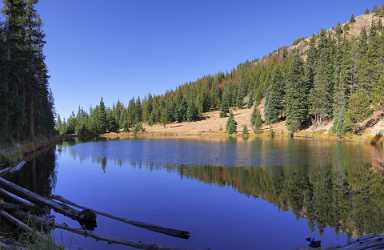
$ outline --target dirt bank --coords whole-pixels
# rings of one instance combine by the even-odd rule
[[[164,139],[169,138],[188,139],[211,140],[227,140],[227,135],[225,131],[226,123],[228,118],[221,118],[218,111],[204,113],[201,121],[192,122],[172,123],[165,126],[158,124],[151,126],[144,124],[145,132],[136,134],[137,137],[144,138],[159,138]],[[242,132],[243,126],[247,126],[250,133],[250,138],[257,136],[272,136],[270,135],[288,137],[289,134],[284,121],[270,125],[264,125],[259,134],[255,135],[252,130],[250,121],[252,112],[252,108],[249,109],[237,109],[233,110],[234,116],[238,124],[237,131],[237,137],[242,139]],[[293,137],[300,138],[324,139],[329,140],[337,140],[336,136],[332,133],[333,122],[329,122],[317,127],[313,126],[295,133]],[[354,135],[350,134],[345,136],[343,140],[370,142],[380,131],[384,131],[384,120],[382,120],[373,127],[365,130],[361,135]],[[136,137],[133,133],[123,133],[108,133],[100,136],[103,138],[110,139],[124,139]],[[261,104],[258,108],[262,111],[264,106]]]

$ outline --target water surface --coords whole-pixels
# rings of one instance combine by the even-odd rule
[[[322,240],[323,246],[346,243],[351,237],[374,232],[384,232],[384,180],[380,163],[384,158],[383,152],[370,146],[298,140],[281,140],[277,139],[245,142],[205,142],[181,140],[133,140],[90,142],[78,144],[64,144],[30,162],[31,166],[24,175],[29,176],[39,173],[40,179],[14,176],[15,181],[43,194],[55,193],[86,206],[134,219],[190,231],[193,236],[188,240],[176,239],[157,234],[99,217],[96,232],[114,237],[189,249],[295,249],[306,245],[305,238],[309,236]],[[58,241],[73,249],[127,249],[116,245],[109,245],[56,230],[54,234]],[[78,227],[76,223],[58,215],[56,220]],[[50,171],[39,171],[39,167]]]

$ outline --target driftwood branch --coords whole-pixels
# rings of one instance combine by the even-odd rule
[[[65,224],[56,224],[53,219],[39,217],[37,216],[28,214],[24,212],[19,211],[15,213],[20,217],[24,217],[25,219],[29,219],[38,224],[50,227],[67,231],[86,237],[92,238],[98,241],[103,241],[109,244],[116,244],[135,248],[139,249],[150,250],[177,250],[172,248],[163,247],[153,244],[145,244],[145,243],[126,240],[120,240],[112,239],[106,236],[100,235],[84,229],[79,228],[72,228]]]
[[[34,193],[29,190],[19,186],[1,177],[0,178],[0,186],[9,191],[15,193],[23,198],[40,205],[49,207],[57,212],[69,217],[78,221],[79,221],[81,225],[83,221],[89,218],[85,218],[85,214],[79,211],[67,206],[63,206],[60,204],[35,193]],[[95,225],[96,223],[96,218],[93,218]]]
[[[61,196],[55,195],[54,195],[50,197],[55,200],[74,207],[82,209],[89,210],[99,215],[115,220],[128,224],[148,230],[167,235],[180,238],[187,239],[190,237],[190,233],[186,231],[164,227],[152,224],[149,224],[120,217],[110,214],[105,212],[99,211],[79,205],[73,202],[68,200]]]

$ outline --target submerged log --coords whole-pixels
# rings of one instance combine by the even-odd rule
[[[86,237],[92,238],[98,241],[103,241],[109,244],[116,244],[135,248],[139,249],[150,250],[177,250],[173,248],[162,247],[155,244],[147,244],[145,243],[126,240],[120,240],[112,239],[106,236],[100,235],[84,229],[80,228],[72,228],[65,224],[57,224],[53,221],[55,220],[40,217],[33,215],[28,214],[24,212],[19,211],[15,213],[20,217],[24,217],[25,219],[29,219],[38,224],[54,228],[63,230]]]
[[[148,230],[167,235],[171,236],[185,239],[189,239],[190,237],[190,233],[186,231],[164,227],[152,224],[148,224],[143,222],[136,221],[125,218],[119,217],[105,212],[99,211],[82,206],[75,203],[64,198],[64,197],[56,195],[52,195],[51,197],[55,200],[74,207],[82,209],[89,210],[99,215],[115,220],[128,224]]]
[[[96,216],[90,216],[90,213],[82,211],[77,210],[67,206],[63,206],[57,202],[53,201],[35,193],[25,188],[19,186],[1,177],[0,178],[0,186],[9,191],[15,193],[23,198],[28,200],[36,204],[49,207],[55,211],[73,219],[78,221],[82,225],[92,224],[96,225]]]

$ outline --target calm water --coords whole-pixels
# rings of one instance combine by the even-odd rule
[[[24,186],[46,195],[52,193],[60,195],[81,204],[118,215],[151,223],[188,230],[193,234],[189,240],[176,239],[154,233],[99,217],[96,232],[114,237],[189,249],[242,249],[295,249],[306,245],[305,238],[309,236],[321,239],[324,246],[345,243],[350,237],[373,232],[384,233],[384,178],[379,162],[383,161],[384,152],[369,146],[347,144],[321,143],[313,141],[288,140],[259,140],[247,142],[207,142],[175,140],[126,140],[122,141],[108,141],[61,145],[30,162],[29,167],[20,175],[10,177]],[[106,244],[82,238],[60,231],[55,231],[54,235],[59,242],[64,242],[70,249],[127,249],[119,246]],[[57,220],[77,227],[78,225],[58,215]]]

